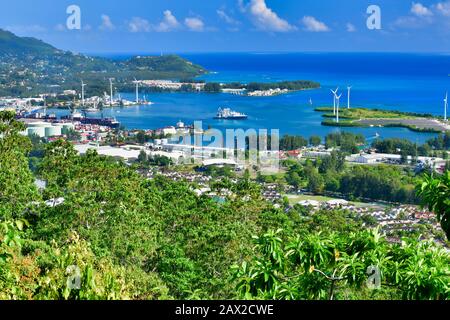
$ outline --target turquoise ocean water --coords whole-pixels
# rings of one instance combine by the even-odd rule
[[[150,129],[173,125],[180,120],[189,124],[195,121],[203,121],[204,127],[210,126],[222,129],[232,128],[279,129],[282,134],[295,134],[307,137],[314,135],[323,136],[330,132],[342,130],[363,134],[370,139],[378,133],[382,138],[396,137],[409,139],[416,142],[423,142],[435,134],[418,133],[402,128],[347,128],[343,129],[321,126],[322,115],[314,111],[314,107],[332,104],[331,88],[339,87],[342,93],[341,106],[347,106],[347,85],[352,85],[351,105],[357,107],[377,108],[443,115],[443,101],[446,90],[450,91],[450,55],[402,54],[333,53],[302,54],[298,53],[262,54],[252,53],[218,54],[183,54],[181,55],[213,72],[199,78],[213,82],[249,82],[253,81],[268,82],[303,79],[317,81],[323,85],[321,89],[297,92],[271,97],[248,97],[225,94],[187,93],[159,93],[146,96],[155,104],[103,111],[105,116],[115,116],[126,128]],[[213,119],[218,107],[226,106],[249,115],[249,119],[244,121],[219,121]],[[135,95],[124,93],[124,97],[133,101]],[[124,59],[127,55],[115,55],[115,59]],[[313,105],[309,103],[311,98]]]

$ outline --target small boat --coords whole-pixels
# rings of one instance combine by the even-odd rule
[[[99,102],[94,102],[94,103],[93,107],[86,108],[85,107],[84,112],[89,113],[95,113],[99,111],[98,107],[97,109],[98,103]]]
[[[141,103],[139,104],[146,105],[153,105],[154,103],[152,101],[148,101],[147,98],[147,96],[144,96],[144,100],[139,102]]]

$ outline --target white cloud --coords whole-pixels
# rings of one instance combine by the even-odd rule
[[[449,30],[450,22],[447,17],[450,17],[450,0],[445,0],[426,7],[421,3],[417,3],[413,2],[410,11],[409,15],[399,17],[391,24],[391,28],[419,29],[433,26],[445,30]]]
[[[156,26],[155,30],[159,32],[166,32],[171,31],[180,27],[180,24],[177,19],[172,13],[169,9],[163,12],[164,16],[164,17],[162,22],[157,26]]]
[[[227,14],[224,9],[220,9],[216,11],[218,16],[224,21],[228,24],[231,25],[235,26],[240,24],[240,22],[236,20]]]
[[[141,32],[149,32],[151,29],[150,23],[145,19],[138,17],[133,17],[131,21],[128,24],[129,31],[134,33]]]
[[[420,17],[428,17],[433,15],[432,11],[420,3],[413,3],[410,11],[413,14]]]
[[[246,5],[245,5],[243,0],[238,0],[238,6],[239,10],[241,13],[245,13],[246,11]]]
[[[403,16],[405,17],[401,17],[397,18],[393,24],[394,27],[405,28],[412,29],[416,28],[420,28],[424,25],[423,24],[418,18],[410,16]]]
[[[354,32],[356,31],[356,27],[351,23],[347,23],[346,26],[347,33],[348,32]]]
[[[330,31],[330,28],[324,23],[318,20],[314,17],[310,16],[305,16],[304,18],[303,16],[302,22],[305,27],[306,30],[312,32],[325,32]]]
[[[47,31],[48,30],[44,27],[36,24],[34,25],[16,25],[6,26],[5,29],[9,31],[18,35],[26,35],[30,33],[43,33]]]
[[[113,25],[111,18],[107,15],[103,14],[101,16],[102,23],[100,27],[98,28],[101,30],[107,31],[111,31],[115,29],[114,23]]]
[[[446,16],[450,17],[450,1],[445,1],[447,2],[441,2],[437,3],[434,7],[438,12],[439,13],[445,16]]]
[[[241,10],[247,12],[248,10],[252,18],[254,24],[258,29],[273,32],[286,32],[295,30],[296,28],[288,23],[287,21],[279,17],[273,10],[269,8],[264,0],[252,0],[246,7],[241,0],[239,3]]]
[[[434,15],[433,11],[436,6],[432,6],[428,8],[422,4],[413,2],[410,10],[410,14],[406,16],[402,16],[398,18],[390,25],[394,28],[417,29],[423,28],[432,24],[435,22],[433,17]]]
[[[55,30],[57,31],[61,31],[62,33],[62,31],[66,31],[66,27],[62,24],[58,24],[55,26]]]
[[[185,25],[192,31],[200,32],[204,30],[204,25],[203,21],[199,18],[196,18],[192,17],[190,18],[186,18],[185,21]]]

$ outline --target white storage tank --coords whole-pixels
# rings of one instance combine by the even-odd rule
[[[61,134],[61,127],[57,126],[49,126],[45,128],[45,136],[47,137],[51,137],[60,136]]]
[[[50,123],[46,122],[31,122],[33,123],[29,123],[27,126],[30,128],[40,127],[44,127],[44,128],[50,125]]]
[[[29,127],[27,130],[27,132],[29,136],[36,135],[42,138],[44,138],[46,136],[46,132],[45,127],[41,127],[37,126],[38,127]]]
[[[70,131],[74,130],[75,127],[74,126],[72,123],[65,123],[61,125],[63,126],[62,130],[62,134],[66,134]]]

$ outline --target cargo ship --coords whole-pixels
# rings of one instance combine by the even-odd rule
[[[214,119],[223,120],[243,120],[248,119],[248,116],[245,114],[231,110],[230,108],[219,108],[217,113]]]
[[[120,127],[120,122],[119,122],[114,118],[91,118],[87,117],[76,111],[74,111],[70,115],[61,117],[61,119],[66,120],[78,121],[82,123],[83,124],[91,124],[109,127],[115,129],[121,128]]]

